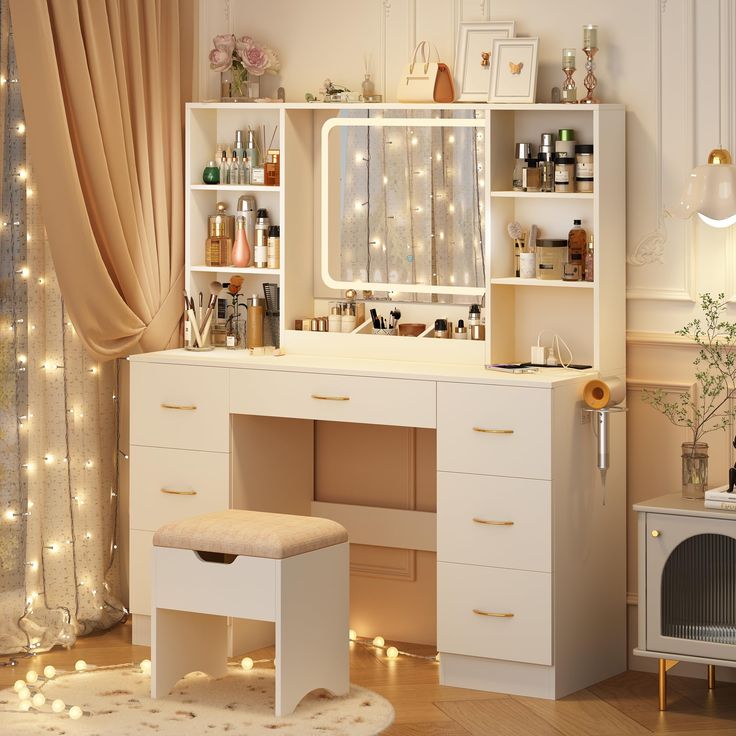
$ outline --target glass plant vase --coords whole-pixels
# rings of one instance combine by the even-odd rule
[[[249,99],[249,93],[248,88],[249,78],[248,71],[244,68],[234,66],[229,69],[221,73],[221,99],[224,101],[243,101]]]
[[[703,499],[707,485],[708,477],[708,444],[703,442],[686,442],[681,444],[682,452],[682,497],[690,499]]]

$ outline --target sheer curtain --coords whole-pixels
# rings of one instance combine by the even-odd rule
[[[27,156],[24,115],[7,0],[0,0],[0,111],[3,121],[2,172],[2,205],[0,217],[0,511],[0,653],[44,651],[58,644],[70,646],[78,635],[109,626],[127,615],[117,598],[118,575],[115,533],[118,503],[119,462],[125,460],[118,445],[117,363],[101,364],[90,357],[67,315],[53,266],[40,213],[33,167]]]

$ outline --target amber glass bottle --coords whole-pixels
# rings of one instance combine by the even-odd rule
[[[573,228],[569,231],[568,240],[568,261],[574,269],[575,275],[574,280],[583,280],[585,258],[587,247],[587,234],[585,230],[581,225],[581,219],[574,220]]]

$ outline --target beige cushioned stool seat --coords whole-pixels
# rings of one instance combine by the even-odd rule
[[[348,536],[346,529],[335,521],[322,518],[241,510],[226,510],[188,518],[164,525],[155,532],[153,542],[154,546],[275,559],[282,559],[347,542]]]

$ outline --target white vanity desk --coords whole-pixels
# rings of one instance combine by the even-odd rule
[[[443,684],[553,698],[557,698],[625,670],[625,421],[622,415],[612,420],[612,463],[604,488],[595,465],[595,440],[591,426],[581,420],[581,388],[597,372],[547,369],[537,374],[511,375],[468,366],[301,355],[250,357],[243,352],[220,349],[205,354],[176,350],[131,357],[131,604],[135,643],[147,642],[150,610],[150,550],[153,529],[174,518],[230,507],[319,515],[336,519],[347,527],[352,542],[437,552],[438,649],[441,653],[440,678]],[[314,502],[313,420],[437,428],[437,513]]]

